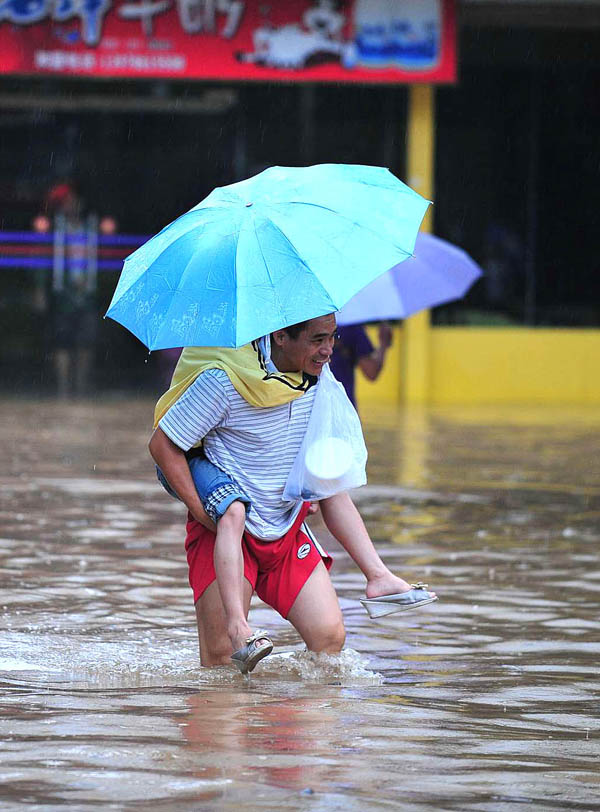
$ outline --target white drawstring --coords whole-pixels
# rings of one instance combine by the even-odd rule
[[[271,347],[270,334],[268,334],[258,339],[258,344],[264,359],[265,367],[268,373],[277,373],[278,371],[275,365],[271,359]]]

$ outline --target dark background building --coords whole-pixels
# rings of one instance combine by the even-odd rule
[[[466,2],[459,5],[459,82],[435,87],[436,129],[434,232],[466,249],[487,273],[463,301],[434,310],[433,324],[460,324],[600,327],[600,278],[597,253],[600,123],[599,88],[600,3],[504,3]],[[248,176],[271,164],[298,165],[330,161],[382,164],[405,179],[405,142],[408,92],[405,86],[368,86],[19,77],[0,77],[0,229],[7,233],[30,229],[52,186],[65,180],[77,186],[86,211],[115,219],[119,234],[150,235],[199,201],[214,187]],[[36,307],[36,295],[50,277],[37,269],[1,268],[0,318],[4,336],[0,351],[0,372],[15,387],[52,386],[53,371],[47,362],[47,321],[43,308]],[[151,386],[154,359],[123,329],[107,320],[99,326],[94,378],[101,387]],[[98,318],[106,310],[119,270],[98,273],[97,304]]]

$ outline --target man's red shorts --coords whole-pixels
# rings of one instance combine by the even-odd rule
[[[298,594],[319,562],[323,561],[328,570],[333,561],[312,535],[301,529],[310,504],[304,503],[295,522],[282,538],[272,541],[260,541],[246,531],[243,536],[242,547],[244,562],[244,575],[260,598],[286,618]],[[213,560],[215,535],[188,515],[185,546],[189,569],[189,579],[196,602],[206,589],[216,578]]]

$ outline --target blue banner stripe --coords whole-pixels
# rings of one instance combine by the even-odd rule
[[[12,242],[17,243],[46,243],[50,245],[54,242],[54,232],[47,232],[43,233],[24,231],[4,231],[0,230],[0,243]],[[119,234],[117,235],[108,235],[98,236],[98,244],[104,246],[139,246],[151,239],[149,235]],[[64,241],[73,244],[85,243],[87,240],[86,234],[72,235],[64,234]]]
[[[16,257],[0,257],[0,268],[44,268],[51,269],[54,261],[50,258]],[[123,264],[123,260],[100,260],[97,264],[98,270],[120,270]],[[65,270],[73,268],[86,269],[86,262],[78,263],[70,262],[65,264]]]
[[[0,242],[40,243],[41,242],[52,243],[54,238],[51,232],[46,233],[11,231],[0,231]]]

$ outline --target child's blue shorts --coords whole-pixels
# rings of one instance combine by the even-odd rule
[[[211,520],[217,523],[232,502],[238,500],[245,504],[247,514],[251,504],[251,500],[229,475],[222,471],[203,456],[194,456],[188,460],[191,476],[205,511]],[[157,478],[172,497],[179,498],[166,479],[161,469],[157,466]]]

